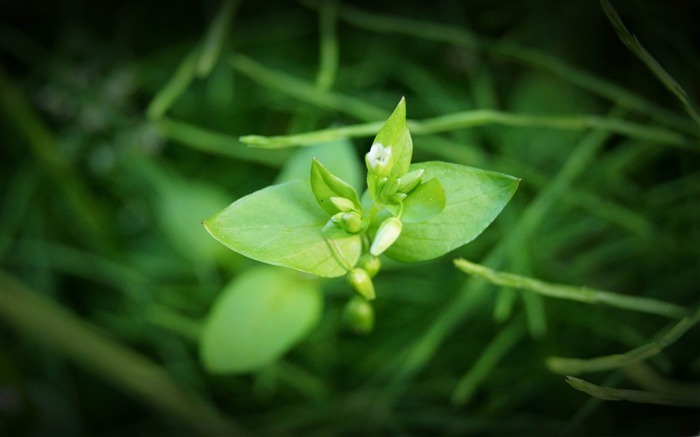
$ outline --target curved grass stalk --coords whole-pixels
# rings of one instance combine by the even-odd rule
[[[618,389],[599,386],[578,378],[567,376],[565,381],[574,388],[578,390],[586,393],[598,399],[618,401],[622,400],[640,403],[647,403],[661,405],[675,406],[696,407],[700,406],[700,395],[689,397],[685,396],[654,392],[636,390]]]
[[[507,41],[497,41],[471,33],[461,28],[395,16],[375,14],[363,11],[344,4],[339,17],[354,26],[374,32],[385,33],[397,33],[434,41],[452,44],[474,50],[483,50],[506,58],[553,74],[581,88],[606,99],[630,111],[647,115],[675,128],[698,137],[697,127],[682,117],[614,83],[607,81],[563,61],[557,57],[543,51],[527,47]]]
[[[689,97],[687,93],[681,86],[656,60],[641,44],[638,39],[631,34],[624,24],[614,8],[608,0],[600,0],[603,10],[611,23],[619,38],[635,56],[639,58],[657,78],[680,102],[685,110],[698,126],[700,126],[700,116],[696,105]]]
[[[570,285],[549,283],[523,276],[509,273],[498,272],[487,267],[470,262],[464,259],[455,259],[454,264],[465,273],[483,278],[496,285],[531,291],[545,296],[593,304],[601,304],[624,309],[675,318],[682,318],[688,316],[688,311],[681,306],[671,303],[644,297],[622,295],[606,291]]]
[[[298,99],[320,107],[348,114],[364,121],[385,120],[389,114],[384,110],[366,103],[358,99],[335,92],[321,90],[310,83],[287,74],[270,69],[244,55],[231,55],[228,63],[237,71],[247,76],[254,81],[268,88],[277,90]]]
[[[319,68],[316,79],[316,88],[326,91],[331,89],[335,80],[338,69],[339,61],[339,56],[338,41],[336,31],[337,26],[338,4],[337,0],[322,2],[319,6],[319,19],[320,41],[319,53],[320,57]]]
[[[232,17],[240,3],[240,0],[224,0],[217,11],[202,42],[202,49],[197,61],[196,73],[198,77],[204,77],[208,76],[214,67],[220,56],[227,36],[230,30]]]
[[[549,357],[546,363],[548,368],[552,371],[556,373],[572,375],[583,373],[609,370],[619,368],[640,362],[657,354],[675,342],[690,329],[700,322],[700,309],[693,314],[686,316],[664,333],[656,340],[631,350],[625,353],[605,356],[589,359],[576,359],[557,357]]]
[[[698,147],[692,147],[691,142],[682,135],[669,129],[648,126],[616,118],[590,115],[554,116],[542,116],[510,113],[487,109],[455,113],[422,120],[412,120],[408,122],[409,128],[413,135],[426,135],[486,125],[495,125],[530,128],[547,128],[580,131],[591,129],[611,132],[646,141],[655,142],[690,150],[700,151]],[[374,135],[382,123],[376,122],[327,129],[286,136],[268,136],[250,135],[240,137],[240,141],[249,145],[262,148],[278,148],[314,145],[322,142],[354,137],[368,137]]]
[[[452,394],[452,403],[456,405],[463,405],[468,402],[480,384],[491,372],[497,364],[519,340],[523,337],[526,332],[526,327],[522,317],[511,322],[502,329],[485,349],[463,377],[458,382]]]

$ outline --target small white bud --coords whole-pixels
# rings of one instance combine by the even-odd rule
[[[377,257],[390,247],[398,238],[402,229],[402,221],[397,217],[390,217],[381,223],[370,248],[370,254]]]

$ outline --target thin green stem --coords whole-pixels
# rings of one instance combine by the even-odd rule
[[[389,115],[387,111],[368,104],[358,99],[334,92],[321,90],[307,82],[282,72],[270,69],[246,56],[240,55],[229,56],[229,63],[233,68],[261,85],[284,93],[298,99],[320,107],[344,113],[365,121],[385,120]]]
[[[597,130],[620,134],[633,138],[667,145],[689,150],[700,151],[700,148],[691,146],[691,142],[682,135],[672,130],[635,123],[612,117],[604,117],[592,115],[554,116],[543,116],[508,113],[489,109],[465,111],[422,120],[409,120],[408,125],[412,135],[425,135],[489,125],[531,128],[547,128],[578,131]],[[241,142],[257,147],[266,148],[278,148],[298,146],[306,146],[344,138],[367,137],[374,135],[382,123],[366,123],[284,136],[273,136],[269,137],[254,135],[240,137]]]
[[[167,118],[161,118],[152,122],[155,129],[162,135],[168,139],[185,145],[199,151],[221,155],[277,167],[281,166],[289,158],[289,153],[277,151],[268,151],[251,149],[242,144],[237,138],[226,134],[205,129],[188,123]]]
[[[467,372],[458,382],[452,394],[452,403],[456,405],[465,405],[471,398],[481,382],[491,373],[497,364],[517,343],[526,333],[525,324],[521,318],[511,322],[503,328],[483,351],[479,357],[471,366]]]
[[[700,309],[685,317],[663,334],[656,340],[631,350],[625,353],[599,357],[591,359],[574,359],[558,357],[551,357],[547,359],[547,366],[551,371],[561,374],[574,375],[582,373],[601,371],[609,370],[619,368],[645,360],[659,353],[667,347],[673,344],[691,328],[700,322]]]
[[[336,31],[337,26],[338,4],[337,0],[323,1],[319,6],[319,15],[320,43],[319,49],[320,57],[319,68],[316,79],[316,87],[321,90],[326,91],[331,89],[335,80],[338,69],[339,62],[338,43]]]
[[[593,304],[600,304],[635,311],[675,318],[682,318],[687,316],[688,312],[684,307],[671,303],[644,297],[623,295],[585,287],[549,283],[523,276],[509,273],[498,272],[484,266],[470,262],[464,259],[455,259],[454,264],[465,273],[485,279],[493,284],[506,287],[528,290],[545,296]]]
[[[208,404],[184,390],[157,364],[118,343],[93,326],[81,320],[55,304],[40,297],[21,282],[8,274],[0,271],[0,282],[2,286],[2,304],[0,308],[0,315],[5,322],[17,331],[34,336],[81,365],[109,381],[118,388],[140,400],[170,419],[178,420],[193,431],[203,435],[241,435],[239,428]]]
[[[153,121],[157,120],[164,116],[170,108],[187,89],[194,79],[196,74],[198,62],[200,58],[200,48],[192,48],[189,52],[181,61],[174,74],[156,94],[149,104],[146,113],[148,118]]]
[[[452,44],[474,50],[485,50],[513,61],[543,70],[562,78],[583,89],[607,99],[619,106],[633,112],[645,114],[662,122],[698,137],[697,128],[675,113],[657,105],[611,82],[602,79],[571,65],[548,53],[504,40],[497,41],[476,35],[460,28],[390,15],[371,14],[344,4],[339,15],[341,19],[359,28],[382,33],[397,33],[434,41]]]
[[[599,386],[578,378],[567,376],[565,381],[577,390],[584,392],[596,398],[604,400],[625,401],[673,406],[696,407],[700,407],[700,395],[688,397],[663,393],[652,392],[636,390],[618,389]]]
[[[212,21],[202,42],[202,48],[196,66],[196,73],[198,77],[205,77],[209,75],[219,58],[231,26],[231,21],[236,10],[240,3],[240,0],[223,0]]]
[[[640,59],[657,78],[680,102],[687,113],[695,122],[700,128],[700,116],[697,107],[682,87],[656,60],[641,44],[637,38],[631,34],[624,24],[614,8],[608,0],[600,0],[602,8],[621,41],[625,44],[632,53]]]

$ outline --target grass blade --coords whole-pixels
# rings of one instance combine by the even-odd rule
[[[584,392],[596,398],[604,400],[625,401],[673,406],[696,407],[700,406],[700,395],[692,397],[687,397],[676,395],[636,390],[617,389],[599,386],[578,378],[567,376],[565,381],[577,390]]]
[[[582,373],[609,370],[622,367],[642,361],[657,354],[675,342],[700,321],[700,309],[693,314],[685,317],[663,334],[656,340],[631,350],[623,354],[618,354],[599,357],[591,359],[574,359],[558,357],[549,357],[546,364],[549,369],[556,373],[572,375]]]
[[[641,44],[637,38],[629,32],[614,8],[608,0],[601,0],[600,2],[604,12],[611,23],[615,31],[620,39],[634,55],[642,61],[657,78],[681,103],[688,115],[700,126],[700,116],[696,105],[692,102],[684,89],[656,60]]]
[[[687,309],[675,304],[644,297],[622,295],[601,290],[563,284],[552,284],[516,274],[498,272],[484,266],[470,262],[464,259],[455,259],[454,264],[465,273],[483,278],[496,285],[531,291],[545,296],[593,304],[602,304],[624,309],[675,318],[682,318],[688,315]]]

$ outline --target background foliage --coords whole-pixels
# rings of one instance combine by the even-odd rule
[[[697,409],[597,400],[573,389],[545,366],[549,356],[588,358],[625,352],[646,344],[671,325],[665,317],[548,298],[475,280],[454,267],[453,258],[463,257],[497,269],[542,279],[658,299],[697,309],[700,278],[700,132],[683,106],[621,42],[598,4],[590,1],[439,2],[324,3],[296,2],[28,2],[0,4],[0,150],[2,291],[0,306],[0,431],[9,435],[115,435],[202,434],[315,435],[691,434],[698,432]],[[199,223],[236,199],[273,183],[294,150],[248,149],[239,135],[286,135],[373,122],[350,133],[359,158],[401,96],[407,99],[414,143],[414,161],[443,160],[521,176],[520,190],[493,225],[475,241],[438,260],[414,265],[388,264],[377,278],[376,328],[370,336],[356,336],[343,330],[341,311],[350,291],[342,279],[322,282],[325,304],[317,328],[278,362],[250,375],[211,376],[200,365],[197,343],[203,322],[221,289],[257,264],[231,252],[208,236]],[[696,2],[615,1],[614,5],[628,28],[695,102],[700,88],[700,54]],[[700,378],[699,332],[693,329],[647,363],[584,376],[589,381],[610,387],[648,389],[661,375],[692,391]]]

